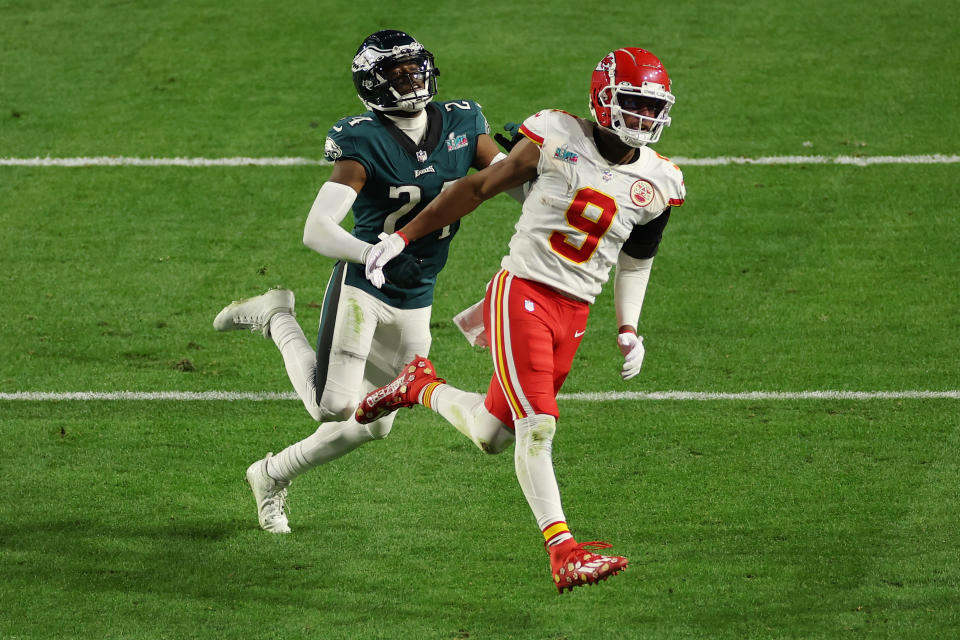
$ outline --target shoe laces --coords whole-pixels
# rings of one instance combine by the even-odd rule
[[[590,558],[584,557],[589,555],[604,556],[606,555],[598,552],[612,547],[611,543],[600,541],[590,541],[588,542],[581,542],[570,548],[566,555],[557,559],[557,563],[555,568],[565,566],[569,563],[573,563],[577,564]]]
[[[272,523],[281,520],[286,520],[286,513],[289,513],[289,507],[286,499],[287,493],[286,489],[282,489],[275,494],[266,499],[264,505],[264,520],[268,523]]]
[[[268,477],[274,486],[270,489],[265,497],[264,506],[269,507],[271,516],[280,513],[289,512],[289,505],[287,501],[287,486],[280,487],[280,483]]]
[[[262,331],[263,324],[259,320],[259,314],[251,315],[243,315],[241,314],[236,317],[237,324],[250,326],[250,332]]]
[[[599,541],[592,541],[579,543],[573,548],[575,550],[592,551],[612,548],[612,544],[607,542]]]

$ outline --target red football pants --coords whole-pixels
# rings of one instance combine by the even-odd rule
[[[485,325],[489,336],[494,372],[485,400],[486,409],[505,424],[512,427],[514,420],[538,414],[548,414],[558,418],[557,395],[570,371],[573,359],[585,331],[589,312],[589,303],[571,299],[542,284],[514,276],[502,269],[494,277],[488,286],[484,304]]]

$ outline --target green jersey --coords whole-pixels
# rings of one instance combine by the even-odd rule
[[[353,204],[354,226],[352,235],[375,245],[381,232],[391,233],[412,219],[448,185],[467,174],[475,158],[478,135],[489,134],[489,126],[478,104],[472,101],[430,102],[426,107],[427,127],[421,144],[417,145],[388,118],[374,111],[341,119],[329,130],[324,155],[329,160],[352,159],[362,164],[366,172],[366,183]],[[397,308],[420,308],[431,305],[437,275],[447,260],[449,244],[459,227],[459,221],[412,242],[404,251],[422,260],[422,281],[417,287],[402,289],[387,283],[379,290],[365,279],[363,264],[347,263],[346,284],[362,289]]]

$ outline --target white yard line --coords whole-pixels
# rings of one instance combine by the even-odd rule
[[[912,391],[823,391],[777,392],[758,391],[733,393],[672,391],[652,392],[612,392],[560,394],[559,399],[595,402],[605,402],[623,400],[682,400],[705,401],[731,400],[843,400],[900,399],[960,399],[960,391]],[[197,167],[280,166],[327,166],[332,164],[327,160],[296,157],[158,158],[150,157],[100,156],[64,158],[41,157],[27,158],[0,158],[0,166],[51,167],[128,166],[160,167],[165,166]],[[172,391],[150,392],[117,391],[113,392],[24,392],[0,393],[0,400],[17,401],[95,401],[100,400],[253,401],[296,400],[294,393],[244,392],[182,392]],[[674,157],[673,161],[682,166],[836,164],[856,166],[869,166],[881,164],[947,164],[960,163],[960,155],[931,154],[902,156],[775,156],[754,158],[734,157],[694,158]]]
[[[934,391],[915,390],[895,391],[856,391],[824,390],[818,391],[784,392],[766,391],[736,392],[698,392],[676,391],[648,392],[613,392],[560,394],[560,399],[602,402],[621,400],[682,400],[705,401],[730,400],[864,400],[887,399],[960,399],[960,390]]]
[[[681,166],[715,166],[738,165],[792,165],[815,164],[831,164],[861,166],[867,166],[885,164],[950,164],[960,162],[960,155],[931,154],[933,155],[886,156],[776,156],[755,158],[733,157],[699,158],[689,158],[675,157],[670,160]]]
[[[23,158],[0,157],[0,166],[58,167],[121,166],[159,167],[167,166],[196,167],[285,166],[328,166],[333,163],[323,159],[296,157],[229,157],[219,158],[185,157],[164,158],[150,157],[97,156],[93,157],[45,157]],[[781,165],[828,164],[859,166],[868,166],[884,164],[947,164],[960,163],[960,155],[936,154],[921,155],[887,156],[773,156],[753,158],[739,157],[689,158],[673,156],[672,161],[681,166],[697,166],[762,165],[772,166]]]
[[[55,167],[123,166],[138,166],[153,167],[170,166],[193,167],[279,166],[317,165],[328,166],[333,164],[327,160],[292,157],[269,157],[255,158],[251,157],[197,158],[180,157],[172,158],[107,156],[97,157],[77,157],[59,158],[45,157],[23,158],[0,158],[0,166]]]
[[[646,401],[716,401],[839,400],[944,399],[960,400],[960,390],[931,391],[921,390],[889,391],[856,391],[822,390],[818,391],[784,392],[768,391],[733,392],[698,392],[684,391],[628,392],[562,393],[558,396],[560,400],[595,402],[608,402],[625,400]],[[44,402],[77,401],[285,401],[299,399],[293,392],[241,392],[219,391],[194,392],[172,391],[143,392],[127,391],[99,392],[88,391],[70,392],[53,392],[28,391],[0,393],[0,401],[35,401]]]

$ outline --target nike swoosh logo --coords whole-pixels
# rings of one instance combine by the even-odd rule
[[[585,330],[583,331],[575,331],[575,338],[578,338],[585,334]]]

